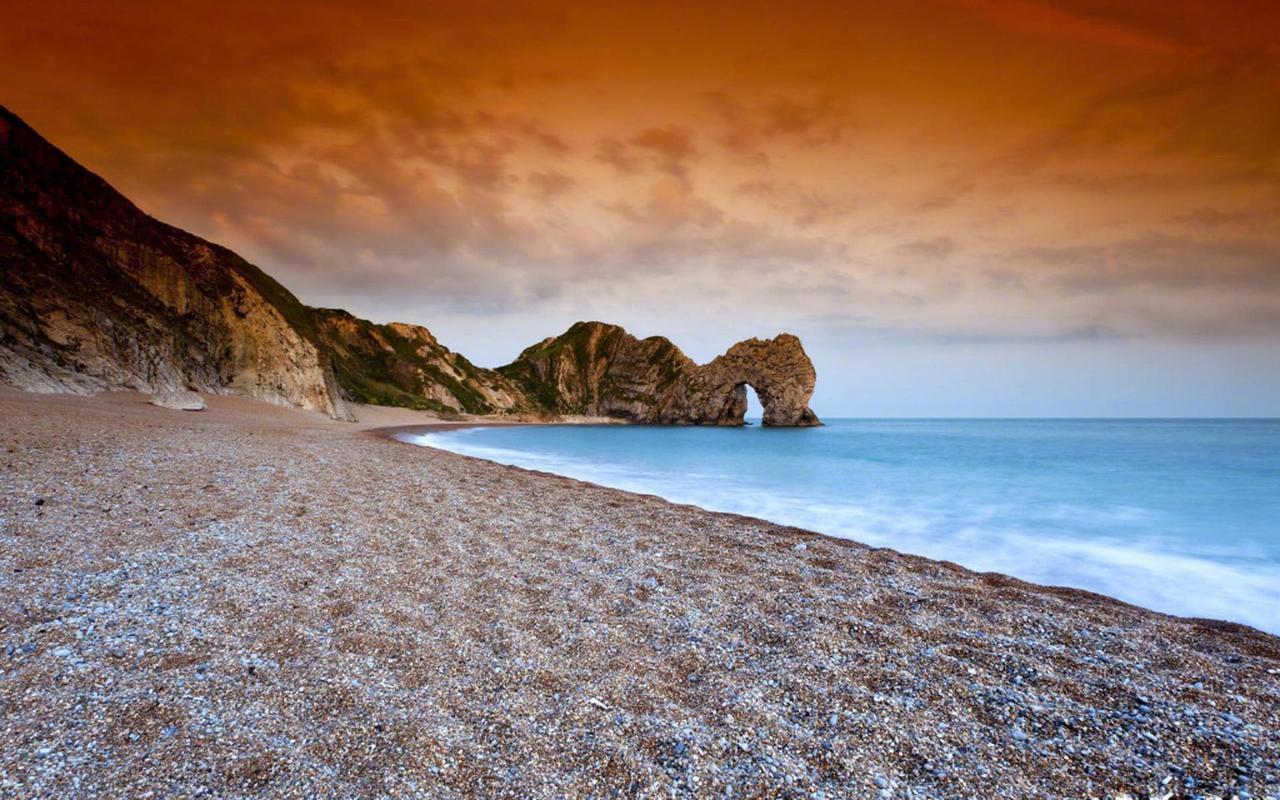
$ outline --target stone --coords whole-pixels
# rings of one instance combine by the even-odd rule
[[[149,401],[152,405],[173,410],[200,411],[206,409],[205,400],[196,392],[175,390],[163,392],[152,395]]]
[[[497,371],[522,387],[532,398],[539,398],[549,414],[606,417],[646,424],[741,426],[744,422],[748,386],[753,387],[763,407],[764,426],[814,426],[822,424],[808,405],[816,384],[816,372],[798,337],[784,333],[768,340],[750,339],[735,344],[725,354],[704,365],[697,365],[665,337],[635,338],[619,326],[598,322],[579,322],[559,337],[552,337],[523,351],[515,361]]]

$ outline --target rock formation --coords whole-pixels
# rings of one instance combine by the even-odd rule
[[[130,388],[152,393],[190,388],[209,393],[242,393],[280,404],[317,409],[339,418],[347,417],[326,354],[318,347],[308,311],[283,287],[232,252],[147,216],[100,178],[80,166],[0,106],[0,382],[32,391],[86,393],[108,388]]]
[[[498,414],[528,413],[536,410],[519,387],[495,371],[477,367],[460,354],[446,348],[424,327],[400,323],[378,325],[336,309],[312,309],[312,314],[323,342],[332,354],[336,374],[344,396],[351,401],[382,405],[394,405],[446,413]]]
[[[562,335],[549,338],[524,350],[515,361],[496,371],[522,387],[535,405],[555,415],[579,415],[616,418],[639,422],[653,422],[660,405],[670,396],[683,376],[697,366],[667,339],[658,337],[639,340],[618,326],[595,322],[579,322]]]
[[[536,403],[555,414],[576,414],[617,418],[646,424],[742,425],[745,418],[747,385],[755,388],[764,410],[763,424],[771,426],[813,426],[822,424],[808,405],[816,383],[816,373],[798,338],[784,333],[771,340],[750,339],[737,344],[706,365],[698,366],[665,337],[637,339],[618,326],[597,322],[579,322],[564,333],[526,349],[513,363],[497,370],[523,387]]]
[[[724,354],[687,374],[673,400],[658,417],[658,422],[729,425],[742,424],[747,405],[746,386],[753,387],[763,408],[763,426],[806,427],[822,424],[808,405],[816,384],[816,372],[799,339],[791,334],[783,333],[770,340],[750,339],[735,344]]]
[[[378,325],[340,310],[307,308],[275,280],[230,251],[149,217],[100,178],[82,167],[0,106],[0,383],[31,391],[87,393],[112,388],[130,388],[166,398],[191,390],[214,394],[237,393],[350,418],[343,401],[412,407],[445,413],[510,414],[541,418],[584,414],[646,423],[741,425],[746,408],[746,386],[754,386],[763,405],[765,425],[800,426],[820,424],[808,406],[816,373],[796,336],[741,342],[707,365],[697,365],[664,337],[637,339],[619,327],[597,322],[582,322],[525,350],[514,362],[496,370],[480,368],[444,346],[425,328],[399,323]]]
[[[185,390],[176,391],[166,391],[152,396],[149,401],[153,405],[174,410],[193,411],[206,410],[206,405],[202,397],[197,393]]]

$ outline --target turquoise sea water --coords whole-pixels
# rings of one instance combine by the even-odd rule
[[[1086,588],[1169,613],[1235,620],[1280,634],[1280,420],[840,420],[815,429],[693,428],[634,426],[532,426],[468,429],[405,437],[418,443],[514,465],[543,470],[718,510],[737,512],[1047,584]]]

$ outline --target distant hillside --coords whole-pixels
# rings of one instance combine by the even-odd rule
[[[539,413],[542,409],[517,386],[496,372],[476,367],[461,355],[441,346],[427,328],[401,323],[378,325],[336,309],[311,309],[320,335],[332,355],[335,371],[345,396],[353,401],[381,405],[392,405],[448,413],[494,414],[499,413]]]

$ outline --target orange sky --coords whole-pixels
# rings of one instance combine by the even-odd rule
[[[341,305],[374,319],[421,322],[483,364],[506,361],[524,345],[584,317],[619,321],[640,334],[666,333],[700,359],[745,336],[793,329],[807,340],[823,375],[898,360],[897,396],[938,390],[939,362],[968,358],[988,382],[1006,380],[1000,366],[1060,359],[1064,385],[1104,363],[1122,375],[1158,357],[1173,371],[1194,363],[1276,371],[1280,318],[1280,10],[1275,2],[1008,0],[903,0],[899,2],[549,3],[27,3],[7,9],[0,33],[0,101],[156,216],[235,248],[315,305]],[[1265,405],[1280,401],[1280,384],[1249,388]]]

